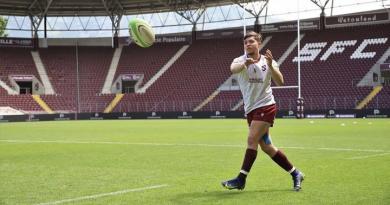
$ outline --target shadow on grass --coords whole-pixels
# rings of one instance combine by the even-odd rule
[[[284,193],[290,193],[293,191],[289,189],[262,189],[260,190],[246,190],[248,191],[242,190],[244,191],[236,190],[228,190],[208,191],[206,190],[202,192],[183,193],[175,195],[175,198],[171,200],[176,204],[188,204],[192,202],[196,203],[203,204],[202,202],[206,202],[213,203],[213,202],[218,203],[219,201],[223,201],[227,200],[232,199],[232,200],[237,198],[237,200],[244,198],[249,198],[254,196],[257,197],[261,196],[261,194]]]

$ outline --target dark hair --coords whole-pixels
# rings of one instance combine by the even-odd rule
[[[250,37],[254,37],[254,39],[260,43],[262,42],[262,35],[259,33],[252,31],[250,31],[246,33],[243,39],[244,40],[245,40]]]

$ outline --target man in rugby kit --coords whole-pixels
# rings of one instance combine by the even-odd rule
[[[273,145],[269,133],[269,128],[273,126],[274,119],[276,114],[276,107],[274,98],[271,87],[271,78],[278,87],[284,84],[283,76],[279,70],[278,64],[274,61],[271,51],[267,50],[265,55],[259,54],[259,49],[261,42],[261,35],[255,32],[251,31],[244,36],[244,46],[246,54],[235,59],[231,65],[231,72],[237,75],[238,82],[243,96],[245,113],[249,127],[249,134],[247,140],[247,147],[241,170],[236,178],[222,182],[222,185],[228,189],[244,189],[247,176],[257,156],[257,150],[259,145],[264,152],[271,157],[273,161],[286,171],[291,174],[293,181],[293,189],[298,192],[301,188],[301,183],[304,179],[304,175],[290,163],[286,156],[283,152]]]

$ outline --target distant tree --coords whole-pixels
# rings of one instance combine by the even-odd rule
[[[0,37],[7,37],[8,34],[5,32],[8,21],[7,19],[2,16],[0,16]]]

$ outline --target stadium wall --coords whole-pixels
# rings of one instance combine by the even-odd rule
[[[50,114],[28,115],[6,115],[4,116],[0,115],[0,123],[5,122],[24,122],[47,121],[57,121],[80,120],[126,120],[149,119],[151,120],[156,119],[244,119],[245,117],[243,112],[237,111],[222,112],[217,111],[215,112],[157,112],[113,113],[84,113]],[[305,117],[308,118],[390,118],[390,109],[378,109],[356,110],[351,109],[349,110],[318,110],[305,112]],[[287,118],[296,119],[296,114],[292,111],[278,111],[276,118]]]
[[[112,46],[112,39],[110,38],[48,38],[46,43],[44,39],[40,39],[39,47],[56,46],[74,46],[77,44],[80,46]]]

